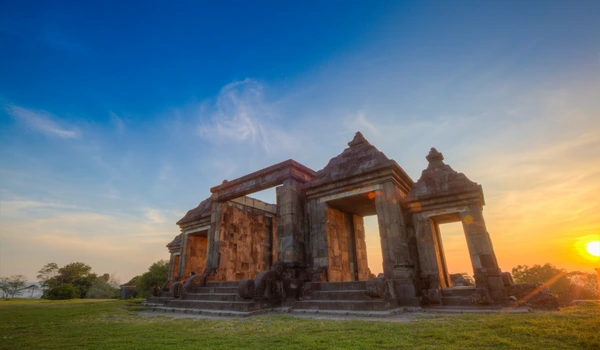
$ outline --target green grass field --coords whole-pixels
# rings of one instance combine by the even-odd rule
[[[409,322],[345,321],[300,318],[284,315],[265,315],[246,318],[218,320],[157,317],[141,317],[138,312],[144,310],[139,301],[99,300],[51,301],[39,300],[0,300],[0,349],[62,349],[67,348],[102,349],[189,349],[377,349],[426,348],[460,349],[469,348],[572,349],[600,349],[600,305],[587,305],[565,308],[558,312],[543,312],[528,314],[449,315],[430,315],[417,317]]]

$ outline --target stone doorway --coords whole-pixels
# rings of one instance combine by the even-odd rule
[[[376,215],[375,198],[374,192],[369,192],[332,199],[326,202],[326,224],[328,255],[328,282],[364,281],[372,278],[368,263],[364,221],[364,217]]]

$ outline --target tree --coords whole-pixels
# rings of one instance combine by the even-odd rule
[[[79,290],[79,297],[84,298],[97,277],[97,274],[91,272],[91,267],[85,263],[79,262],[72,262],[60,268],[56,263],[48,263],[39,271],[37,276],[44,291],[43,298],[48,295],[49,291],[64,284],[70,284]]]
[[[92,284],[92,285],[88,290],[85,297],[88,298],[99,299],[103,299],[118,298],[120,290],[119,289],[119,281],[115,277],[108,274],[104,274],[104,275],[97,277]]]
[[[26,285],[26,277],[22,275],[13,275],[9,277],[4,277],[0,278],[0,289],[3,298],[13,298],[19,295],[30,287]]]
[[[45,298],[52,300],[60,300],[75,299],[80,297],[80,293],[79,289],[72,284],[68,283],[65,283],[58,286],[48,289],[45,294]]]
[[[567,272],[566,270],[557,268],[553,265],[547,263],[543,265],[534,265],[530,267],[526,265],[520,265],[512,269],[512,274],[516,283],[540,283],[547,284],[551,292],[556,295],[559,300],[563,305],[577,299],[598,299],[597,278],[596,274],[583,273],[579,271]]]
[[[59,268],[56,263],[48,263],[41,268],[38,272],[37,278],[39,281],[40,285],[43,290],[53,287],[57,285],[55,277],[57,276]]]
[[[571,288],[571,283],[566,270],[557,268],[551,264],[547,263],[543,265],[534,265],[530,267],[526,265],[519,265],[515,268],[512,269],[512,274],[516,283],[538,283],[547,284],[551,292],[556,295],[559,300],[564,303],[571,301],[569,296]]]
[[[568,272],[568,276],[571,282],[571,291],[570,295],[573,300],[598,299],[599,297],[598,292],[598,277],[597,273],[586,273],[578,271]]]
[[[167,281],[168,277],[168,272],[169,262],[166,260],[160,260],[150,266],[147,272],[142,275],[136,285],[138,296],[143,297],[149,297],[151,289],[155,286],[161,286]]]
[[[33,298],[34,294],[41,288],[37,285],[33,284],[29,287],[30,298]]]

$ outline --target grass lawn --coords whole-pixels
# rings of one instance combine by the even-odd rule
[[[409,322],[345,321],[300,318],[284,315],[267,315],[236,319],[214,320],[139,316],[138,312],[144,310],[139,301],[102,300],[49,301],[43,300],[0,300],[0,349],[78,348],[93,349],[160,349],[164,348],[181,349],[326,349],[330,348],[355,349],[442,348],[447,349],[484,348],[557,349],[600,349],[600,305],[587,305],[565,308],[558,312],[543,312],[528,314],[455,315],[429,315],[416,318]]]

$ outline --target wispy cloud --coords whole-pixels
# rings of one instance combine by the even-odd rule
[[[224,140],[228,142],[246,143],[259,146],[267,152],[274,152],[279,149],[286,148],[287,141],[294,138],[275,122],[279,119],[275,103],[267,102],[264,97],[264,86],[255,80],[248,78],[242,81],[235,81],[223,87],[210,110],[210,123],[204,123],[199,128],[200,136],[214,142],[220,142]]]
[[[64,126],[65,123],[56,120],[57,118],[51,114],[45,111],[38,111],[14,105],[6,105],[5,108],[8,113],[16,119],[36,131],[51,137],[56,137],[66,139],[80,138],[81,132],[74,127]]]

